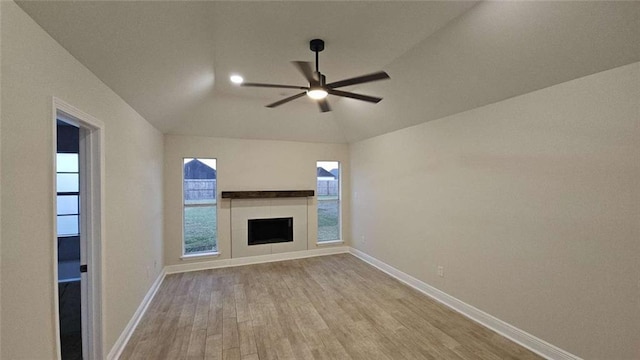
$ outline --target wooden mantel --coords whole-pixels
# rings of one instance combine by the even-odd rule
[[[277,198],[300,197],[307,197],[314,196],[315,192],[314,190],[269,190],[265,191],[221,191],[221,198],[226,199],[247,199],[270,198]]]

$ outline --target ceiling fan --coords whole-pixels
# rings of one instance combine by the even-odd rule
[[[342,87],[386,79],[390,78],[388,74],[382,71],[338,81],[330,83],[326,83],[326,77],[319,71],[318,58],[318,53],[324,50],[324,41],[320,39],[314,39],[310,41],[310,50],[315,53],[315,72],[312,68],[313,63],[309,62],[297,61],[292,62],[303,75],[310,85],[306,86],[284,85],[273,84],[253,83],[242,83],[241,86],[275,88],[294,89],[305,90],[302,92],[270,104],[265,107],[273,108],[281,105],[306,95],[313,99],[317,100],[321,112],[327,112],[331,110],[326,98],[329,94],[331,95],[350,98],[374,103],[378,103],[382,98],[338,90],[336,89]]]

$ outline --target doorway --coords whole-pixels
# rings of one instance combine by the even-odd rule
[[[82,313],[83,303],[86,298],[82,284],[82,273],[86,271],[85,260],[86,240],[80,233],[81,216],[80,197],[84,195],[80,188],[80,176],[79,145],[80,128],[61,119],[57,119],[56,180],[57,251],[58,285],[58,305],[61,360],[81,360],[89,357],[83,354],[86,350],[87,345],[83,345],[83,328]]]
[[[55,211],[54,276],[56,284],[54,297],[56,312],[55,318],[58,359],[67,360],[102,359],[101,305],[101,276],[102,172],[103,157],[102,146],[102,123],[86,114],[57,99],[54,99],[55,119],[54,117],[55,151],[54,165],[55,189],[54,205]]]

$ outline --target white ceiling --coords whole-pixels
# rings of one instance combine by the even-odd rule
[[[19,5],[55,39],[150,122],[164,133],[255,139],[274,139],[320,142],[352,142],[498,101],[583,76],[640,60],[640,2],[429,2],[294,1],[257,2],[125,1],[19,1]],[[348,99],[328,98],[334,111],[320,114],[316,105],[305,97],[273,109],[263,106],[295,93],[289,90],[236,87],[228,81],[230,73],[241,73],[247,81],[307,85],[290,60],[314,61],[307,41],[317,37],[324,39],[327,47],[320,55],[320,68],[329,82],[381,70],[388,72],[392,79],[344,89],[385,98],[376,105]]]

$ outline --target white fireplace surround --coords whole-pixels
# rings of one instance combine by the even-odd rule
[[[231,214],[231,258],[274,254],[295,251],[308,250],[308,199],[304,197],[294,198],[273,198],[251,199],[232,199],[230,204]],[[293,217],[293,242],[288,242],[248,246],[248,219],[282,218],[284,217]]]

